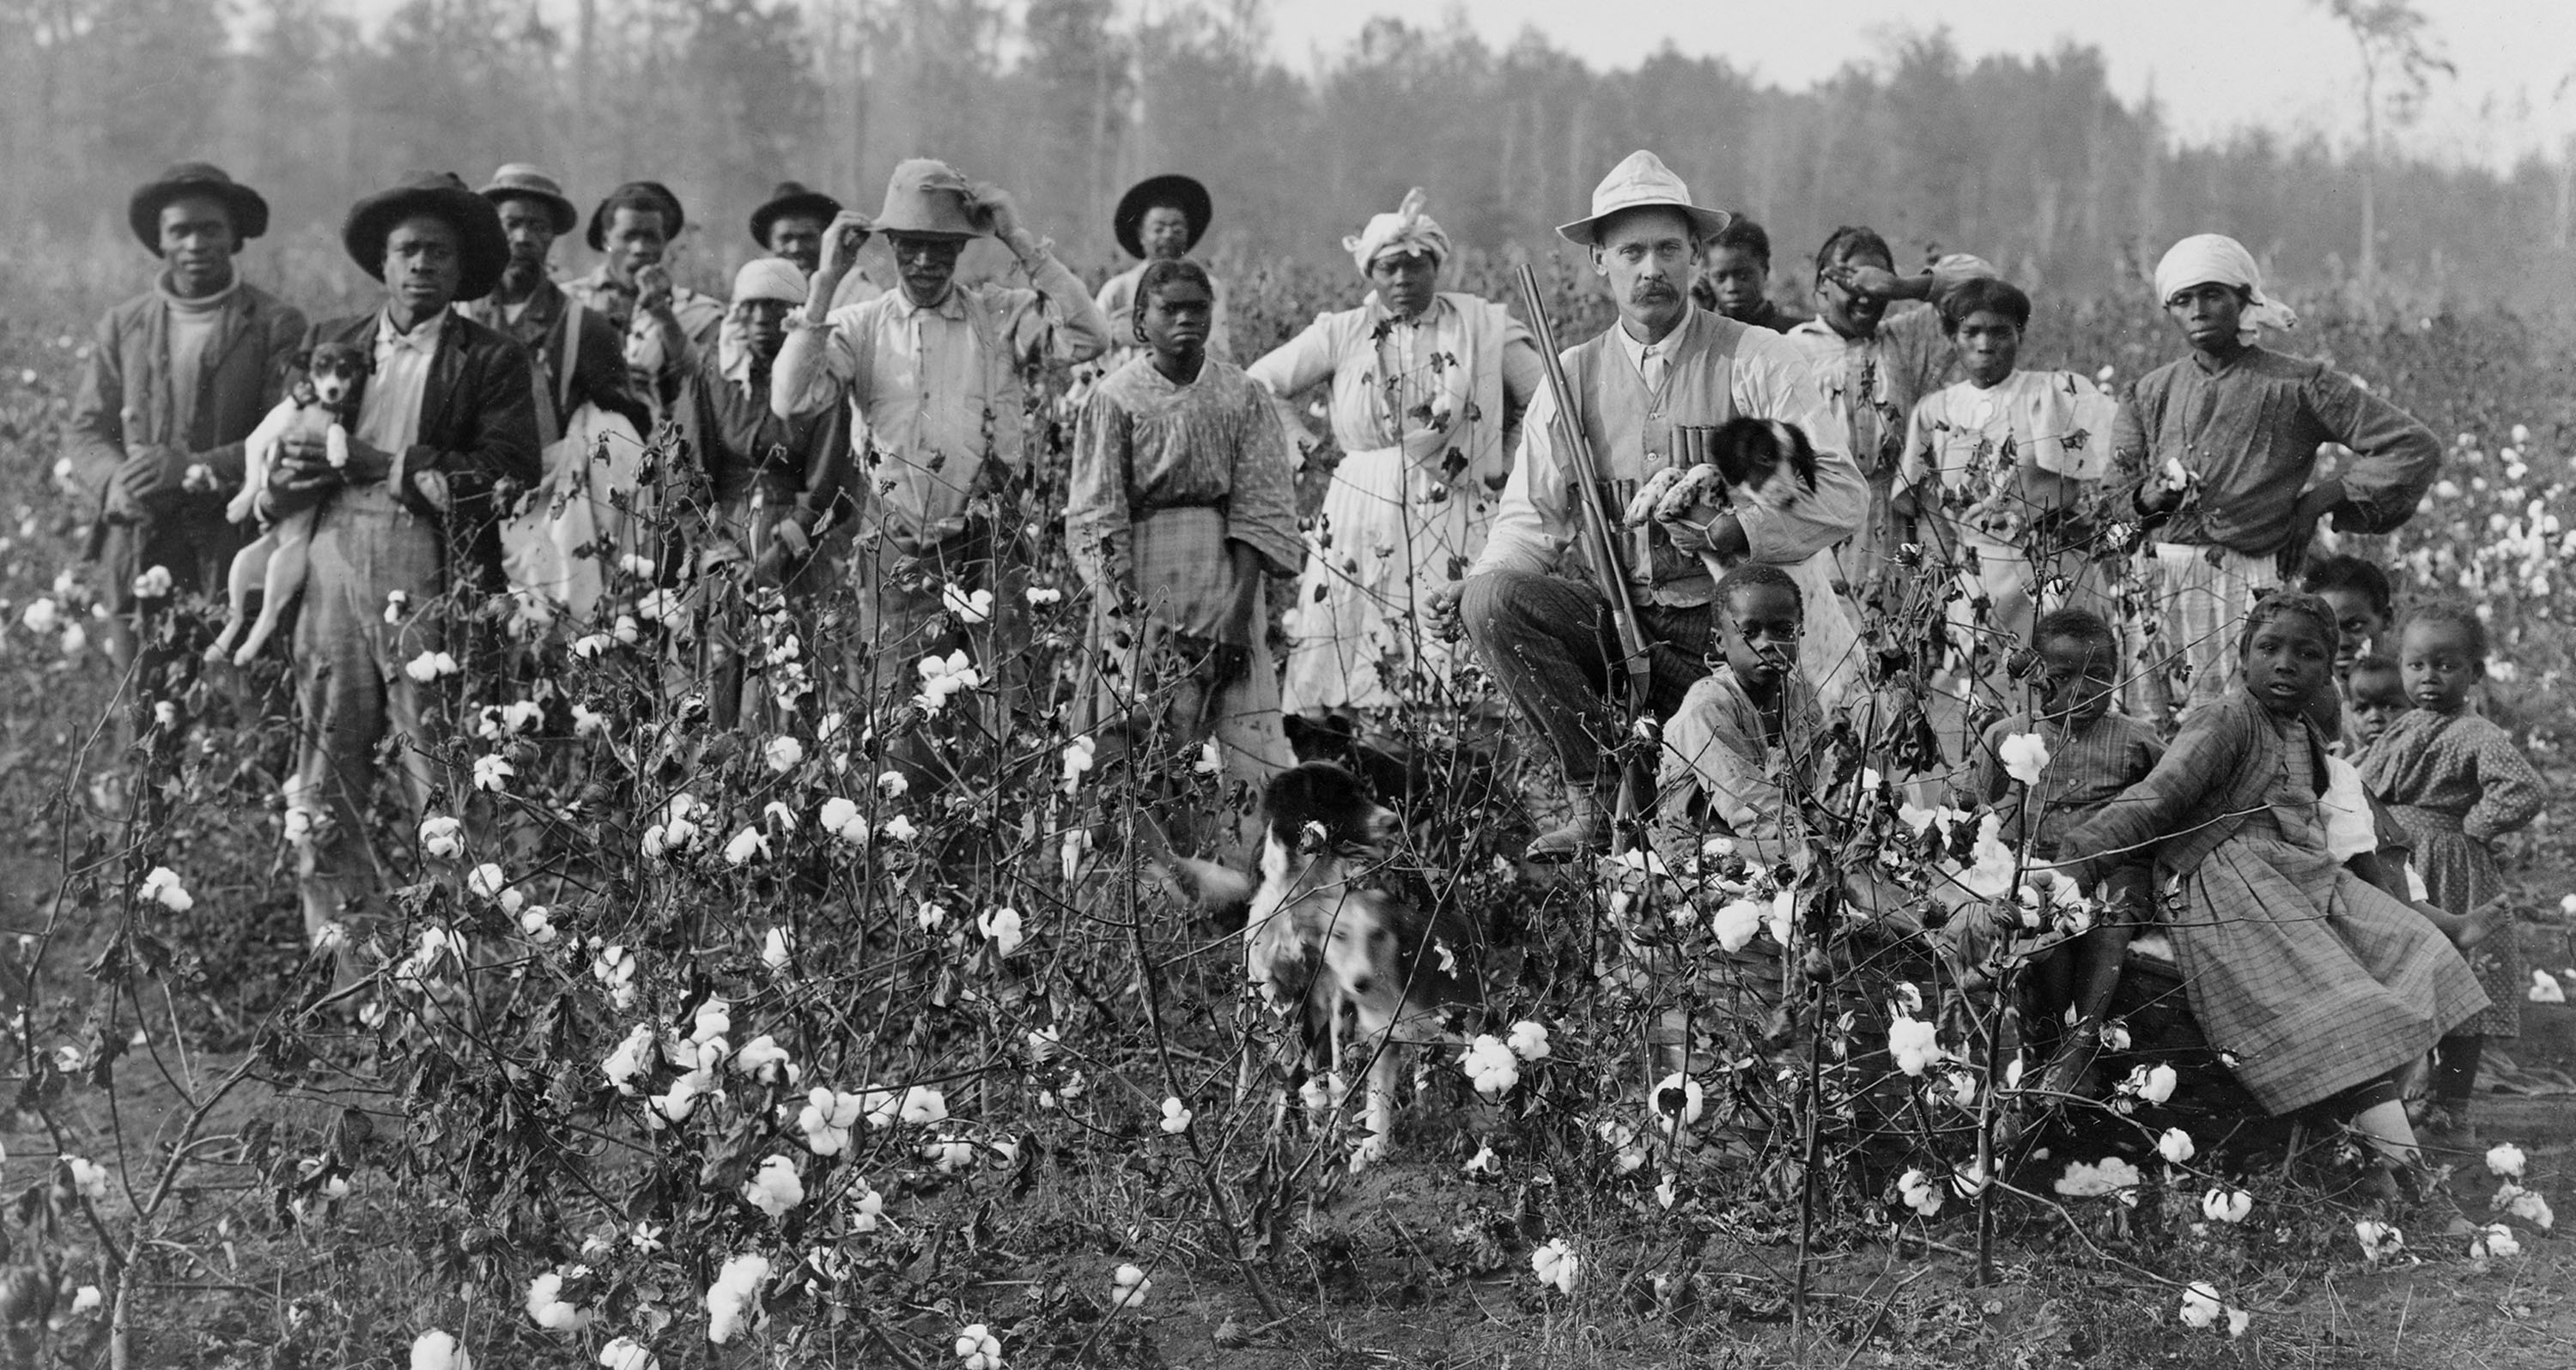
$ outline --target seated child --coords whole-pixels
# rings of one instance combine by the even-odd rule
[[[2332,610],[2316,596],[2277,591],[2256,602],[2243,627],[2233,687],[2185,716],[2182,729],[2151,773],[2062,841],[2065,872],[2090,887],[2145,850],[2180,894],[2168,930],[2192,1010],[2211,1047],[2226,1053],[2239,1082],[2273,1115],[2331,1102],[2377,1145],[2390,1168],[2413,1162],[2417,1144],[2400,1099],[2398,1076],[2444,1036],[2491,1007],[2473,972],[2430,921],[2349,871],[2328,849],[2321,796],[2329,781],[2324,740],[2307,715],[2310,700],[2329,681],[2340,630]]]
[[[2484,626],[2466,609],[2444,606],[2416,611],[2402,631],[2399,661],[2406,690],[2416,707],[2398,716],[2359,758],[2363,779],[2409,833],[2432,903],[2448,914],[2487,923],[2505,891],[2491,845],[2495,837],[2528,824],[2547,802],[2546,784],[2506,732],[2467,710],[2468,691],[2484,677],[2488,646]],[[2510,922],[2467,939],[2471,965],[2491,1004],[2437,1051],[2427,1127],[2446,1148],[2474,1145],[2468,1114],[2484,1038],[2517,1037],[2526,971]]]
[[[2087,606],[2099,598],[2080,515],[2105,472],[2116,405],[2090,378],[2072,372],[2017,370],[2018,349],[2032,309],[2027,295],[2006,281],[1981,277],[1957,286],[1941,304],[1941,317],[1964,379],[1927,396],[1914,408],[1891,505],[1936,562],[1957,567],[1962,594],[1950,608],[1950,640],[1959,668],[1958,688],[1985,717],[2004,709],[2011,683],[2004,663],[2027,638],[2045,597]]]
[[[2030,639],[2042,668],[2033,686],[2035,710],[2006,717],[1986,730],[1974,755],[1966,808],[1991,807],[2003,820],[1999,837],[2044,861],[2055,861],[2069,835],[2152,771],[2165,749],[2150,727],[2111,710],[2120,671],[2121,648],[2108,622],[2092,611],[2069,608],[2041,617]],[[2099,1050],[2103,1021],[2135,930],[2154,919],[2152,861],[2142,852],[2108,864],[2098,889],[2100,909],[2092,929],[2034,967],[2034,984],[2052,1022],[2065,1021],[2069,1029],[2042,1079],[2041,1090],[2057,1096],[2088,1092],[2091,1065]],[[2044,741],[2048,757],[2037,784],[2016,785],[2000,759],[2006,739],[2034,732]]]
[[[1822,716],[1811,689],[1795,672],[1804,615],[1802,590],[1786,571],[1768,564],[1747,562],[1730,569],[1716,585],[1714,625],[1722,658],[1711,674],[1695,682],[1663,729],[1651,843],[1675,867],[1698,850],[1704,835],[1731,835],[1751,860],[1767,864],[1794,857],[1781,848],[1785,797],[1775,760],[1784,748],[1811,748]]]

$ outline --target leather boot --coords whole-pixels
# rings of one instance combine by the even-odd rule
[[[1527,847],[1526,860],[1550,865],[1607,853],[1609,846],[1611,816],[1603,809],[1596,787],[1568,785],[1567,796],[1569,813],[1565,822],[1535,837]]]

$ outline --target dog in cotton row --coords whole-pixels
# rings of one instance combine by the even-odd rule
[[[227,506],[227,519],[240,524],[260,516],[259,498],[287,439],[303,433],[322,436],[330,464],[337,469],[348,462],[348,426],[357,423],[373,358],[366,350],[348,343],[323,343],[304,357],[304,377],[245,441],[245,485]],[[229,572],[227,624],[207,652],[208,659],[248,666],[279,627],[286,607],[300,594],[307,572],[315,512],[304,509],[274,524],[237,553]],[[254,587],[262,594],[257,620],[248,621],[247,602]]]
[[[1388,1155],[1403,1048],[1459,1042],[1448,1017],[1482,1001],[1477,965],[1481,941],[1461,919],[1434,916],[1368,883],[1387,863],[1398,816],[1372,799],[1352,772],[1328,763],[1305,763],[1273,777],[1264,794],[1258,878],[1207,862],[1182,857],[1173,861],[1175,884],[1219,916],[1241,911],[1246,980],[1270,1008],[1290,1018],[1298,1030],[1303,1057],[1289,1077],[1317,1113],[1335,1102],[1344,1047],[1356,1042],[1368,1055],[1364,1130],[1349,1164],[1356,1172]]]

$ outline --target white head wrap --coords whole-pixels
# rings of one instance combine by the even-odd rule
[[[2295,328],[2297,315],[2289,307],[2268,297],[2263,290],[2261,270],[2249,252],[2235,239],[2221,234],[2198,234],[2179,241],[2162,257],[2155,271],[2154,280],[2158,302],[2168,301],[2176,294],[2197,285],[2215,283],[2247,290],[2250,302],[2241,317],[2239,341],[2250,344],[2256,341],[2262,323],[2284,330]]]
[[[753,364],[742,307],[754,301],[775,300],[793,307],[804,304],[808,290],[806,279],[794,264],[782,258],[768,257],[745,262],[735,277],[730,305],[719,330],[718,357],[721,373],[736,384],[751,385]]]
[[[1409,190],[1396,211],[1374,215],[1361,234],[1344,237],[1343,245],[1363,273],[1368,271],[1377,257],[1391,250],[1428,253],[1437,262],[1445,262],[1452,250],[1450,239],[1443,228],[1424,211],[1428,198],[1420,186]]]

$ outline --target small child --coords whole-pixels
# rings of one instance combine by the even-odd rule
[[[2332,691],[2321,692],[2317,705],[2319,722],[2347,756],[2357,755],[2363,743],[2356,733],[2351,712],[2350,677],[2359,659],[2377,652],[2378,639],[2394,625],[2393,588],[2384,570],[2353,555],[2334,555],[2311,564],[2302,577],[2300,588],[2323,599],[2338,617],[2339,645]]]
[[[2359,759],[2364,780],[2414,838],[2414,851],[2433,904],[2453,916],[2482,915],[2505,891],[2491,845],[2495,837],[2528,824],[2546,804],[2546,784],[2501,727],[2466,710],[2468,691],[2484,677],[2489,642],[2483,625],[2466,609],[2439,605],[2413,613],[2401,634],[2399,662],[2407,694],[2416,705],[2382,732]],[[2437,1051],[2427,1129],[2447,1146],[2465,1147],[2475,1142],[2468,1115],[2484,1038],[2517,1038],[2525,972],[2517,939],[2509,924],[2473,941],[2468,956],[2491,1005]]]
[[[1070,552],[1092,594],[1101,688],[1092,704],[1103,726],[1179,753],[1211,744],[1229,779],[1245,781],[1249,792],[1293,762],[1280,718],[1277,676],[1263,639],[1262,574],[1292,575],[1302,565],[1288,454],[1267,394],[1234,365],[1205,353],[1215,295],[1205,269],[1188,260],[1159,260],[1146,266],[1135,292],[1134,335],[1147,349],[1095,386],[1078,420],[1066,520]]]
[[[2413,1163],[2417,1144],[2400,1098],[2399,1075],[2443,1037],[2491,1007],[2476,977],[2431,920],[2352,873],[2328,848],[2321,797],[2329,782],[2324,740],[2307,714],[2312,696],[2330,680],[2339,632],[2334,613],[2315,596],[2279,591],[2257,602],[2245,620],[2231,691],[2186,714],[2181,731],[2150,774],[2063,840],[2067,872],[2081,885],[2097,885],[2139,851],[2152,851],[2159,877],[2171,879],[2181,897],[2168,929],[2193,1013],[2212,1047],[2230,1055],[2237,1078],[2271,1115],[2335,1101],[2392,1167]]]
[[[2345,738],[2348,754],[2357,757],[2381,736],[2409,709],[2399,666],[2393,658],[2370,653],[2354,662],[2345,683]]]
[[[1892,498],[1897,517],[1916,525],[1908,539],[1923,542],[1959,567],[1963,595],[1951,605],[1951,638],[1966,686],[1992,714],[2011,685],[2004,667],[2014,647],[2030,637],[2044,588],[2062,580],[2076,603],[2096,594],[2084,550],[2089,537],[2075,522],[2105,472],[2117,404],[2088,378],[2072,372],[2017,370],[2018,350],[2032,310],[2027,294],[1998,278],[1976,278],[1957,286],[1941,303],[1941,317],[1964,379],[1926,396],[1913,411]],[[1987,604],[1982,627],[1973,618],[1978,599]]]
[[[1985,732],[1974,756],[1968,807],[1989,806],[2004,820],[1999,836],[2008,843],[2028,842],[2032,856],[2054,862],[2071,834],[2152,771],[2165,749],[2150,727],[2112,711],[2122,654],[2109,622],[2087,609],[2059,609],[2040,619],[2030,638],[2041,665],[2033,711],[2004,717]],[[2042,1090],[2059,1096],[2084,1092],[2127,948],[2140,925],[2154,921],[2152,860],[2141,853],[2109,865],[2099,888],[2101,911],[2092,930],[2040,964],[2035,979],[2051,1021],[2071,1024],[2043,1079]],[[2047,760],[2037,784],[2016,787],[2000,759],[2006,738],[2036,732],[2046,744]]]
[[[1805,615],[1802,590],[1786,571],[1770,564],[1747,562],[1730,569],[1716,584],[1714,628],[1724,657],[1711,674],[1694,683],[1663,729],[1652,845],[1670,862],[1678,865],[1711,831],[1734,837],[1758,864],[1787,858],[1779,845],[1785,801],[1779,757],[1802,742],[1811,747],[1822,715],[1812,690],[1795,672]]]

